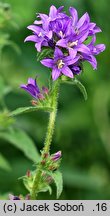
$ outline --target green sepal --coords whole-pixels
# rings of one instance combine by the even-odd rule
[[[35,173],[35,171],[30,171],[30,176],[24,175],[26,176],[19,177],[18,180],[22,180],[25,187],[30,193],[33,185],[33,184]]]
[[[52,57],[53,55],[53,50],[50,48],[44,47],[41,52],[38,52],[37,55],[37,61],[41,61],[42,59],[46,57],[47,58],[48,57]]]

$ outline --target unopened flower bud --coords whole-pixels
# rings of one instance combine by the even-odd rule
[[[27,177],[30,177],[31,175],[31,173],[29,169],[26,174]]]
[[[41,163],[43,165],[45,165],[46,162],[44,161],[46,160],[42,160]]]
[[[49,176],[46,178],[46,182],[49,184],[52,183],[53,179],[51,176]]]
[[[37,101],[33,100],[31,100],[31,104],[34,106],[36,106],[38,104]]]
[[[42,88],[42,92],[47,95],[49,93],[49,89],[48,88],[43,86]]]
[[[61,151],[58,151],[58,152],[53,155],[52,155],[51,159],[54,161],[58,161],[61,157],[62,153],[61,155]]]
[[[48,169],[52,171],[53,171],[57,170],[58,166],[52,165],[50,165]]]
[[[25,198],[25,200],[30,200],[30,195],[28,193]]]
[[[39,100],[44,100],[45,97],[44,96],[42,93],[39,93],[37,96]]]
[[[43,158],[48,158],[49,154],[48,153],[44,153],[43,156]]]

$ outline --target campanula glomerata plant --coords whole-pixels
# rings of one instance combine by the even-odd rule
[[[29,78],[27,84],[22,84],[21,88],[31,95],[32,99],[32,103],[33,107],[23,108],[20,111],[21,112],[37,110],[41,109],[45,111],[49,112],[49,120],[43,150],[42,148],[40,160],[36,165],[36,169],[33,171],[28,171],[26,175],[23,179],[24,184],[27,189],[29,194],[25,199],[37,199],[39,192],[44,192],[49,191],[51,195],[52,190],[51,188],[53,181],[57,187],[57,198],[59,198],[63,188],[63,184],[62,175],[59,169],[60,164],[62,156],[62,152],[60,151],[51,154],[51,147],[55,124],[58,108],[58,104],[59,88],[62,83],[72,84],[78,86],[87,100],[87,94],[85,88],[77,78],[80,73],[81,75],[82,69],[84,72],[83,63],[85,61],[91,64],[91,65],[95,71],[97,68],[97,61],[95,56],[104,51],[106,45],[102,44],[96,44],[96,34],[102,31],[95,23],[90,21],[89,13],[85,13],[79,20],[78,15],[76,8],[70,7],[69,10],[69,17],[63,10],[63,6],[59,7],[58,10],[55,6],[51,6],[50,9],[49,15],[43,14],[41,13],[37,14],[37,18],[32,25],[28,25],[28,29],[32,31],[32,34],[25,39],[25,42],[30,41],[35,43],[35,48],[37,52],[37,58],[40,63],[51,70],[51,81],[49,87],[44,87],[44,86],[40,89],[37,83],[38,79]],[[21,195],[21,198],[16,196],[10,195],[11,199],[23,199]],[[19,109],[13,112],[14,115],[19,114]]]

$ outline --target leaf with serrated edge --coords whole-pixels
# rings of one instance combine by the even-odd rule
[[[51,56],[53,53],[52,49],[48,48],[45,48],[41,51],[43,52],[38,52],[37,55],[37,61],[39,61],[46,57],[51,57]]]

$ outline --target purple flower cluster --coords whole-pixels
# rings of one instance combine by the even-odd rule
[[[101,44],[95,45],[96,39],[96,33],[101,32],[101,28],[97,27],[95,23],[91,22],[88,13],[85,13],[78,21],[78,14],[75,8],[71,7],[69,9],[70,16],[66,15],[66,13],[62,12],[63,6],[59,7],[58,10],[55,6],[51,6],[50,9],[49,15],[39,13],[36,20],[33,25],[28,26],[28,30],[32,30],[33,34],[27,37],[24,41],[31,41],[35,42],[35,46],[38,52],[42,52],[42,47],[49,47],[53,50],[54,54],[52,58],[44,58],[41,62],[45,67],[52,68],[52,79],[55,80],[63,74],[68,77],[73,78],[75,74],[79,74],[81,72],[81,68],[82,62],[87,61],[92,65],[93,69],[97,69],[97,62],[94,56],[105,50],[105,45]]]

